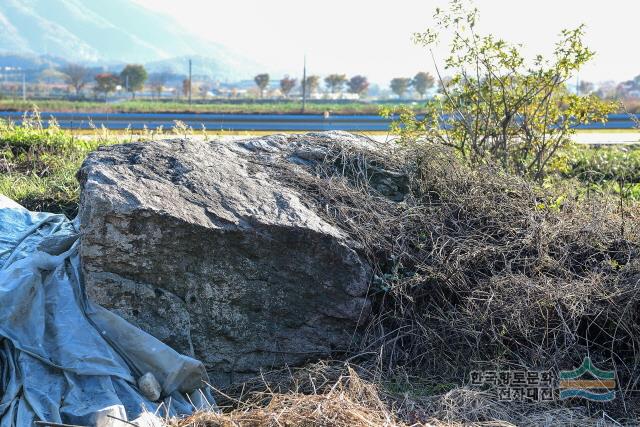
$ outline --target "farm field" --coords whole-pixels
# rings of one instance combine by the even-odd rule
[[[0,100],[0,111],[14,111],[21,112],[29,110],[35,106],[41,111],[72,112],[136,113],[209,113],[242,114],[300,114],[302,110],[302,101],[263,102],[259,100],[240,102],[213,101],[205,103],[194,103],[190,105],[185,101],[175,101],[131,100],[114,103],[107,103],[99,101],[36,100],[32,101],[14,100]],[[378,114],[379,104],[364,102],[352,102],[340,103],[308,101],[305,108],[305,114],[322,114],[326,111],[336,114]],[[385,104],[392,107],[396,104]]]

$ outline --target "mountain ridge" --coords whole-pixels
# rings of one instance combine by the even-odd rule
[[[259,64],[216,43],[199,38],[177,24],[169,17],[150,10],[131,0],[43,0],[1,0],[0,7],[0,54],[22,56],[47,56],[63,58],[68,61],[94,65],[104,65],[129,62],[154,64],[192,55],[207,59],[207,70],[202,70],[216,79],[231,80],[247,79],[263,68]]]

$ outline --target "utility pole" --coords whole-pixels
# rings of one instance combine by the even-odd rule
[[[304,56],[303,74],[302,85],[302,97],[303,95],[302,104],[302,113],[306,112],[305,111],[306,101],[306,89],[307,85],[306,78],[306,53]]]
[[[188,100],[190,106],[192,102],[192,61],[193,60],[189,59],[189,78],[188,85],[189,83],[188,90]]]

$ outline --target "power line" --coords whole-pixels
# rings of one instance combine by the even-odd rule
[[[193,60],[189,59],[189,71],[188,90],[188,100],[190,106],[192,102],[192,61]]]
[[[303,74],[302,85],[302,98],[303,96],[302,103],[302,113],[306,112],[305,111],[306,101],[306,88],[307,84],[306,79],[306,53],[304,56]]]

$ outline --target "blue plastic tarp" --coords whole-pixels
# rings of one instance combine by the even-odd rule
[[[213,402],[207,388],[207,372],[200,362],[178,353],[155,338],[87,299],[83,285],[78,250],[79,243],[79,225],[62,215],[31,212],[0,194],[0,427],[31,426],[35,420],[80,425],[117,425],[116,418],[134,420],[146,411],[172,415],[189,414],[196,408],[208,408]],[[148,372],[152,373],[162,387],[161,401],[151,402],[137,389],[137,379]]]

